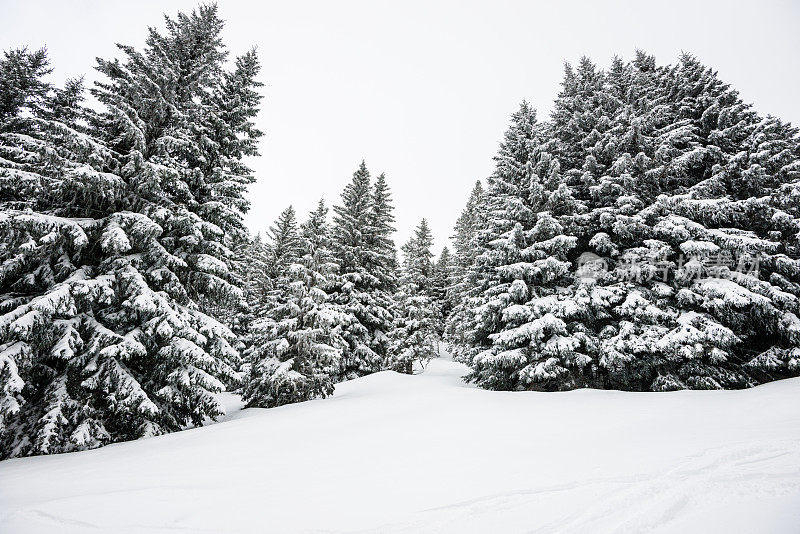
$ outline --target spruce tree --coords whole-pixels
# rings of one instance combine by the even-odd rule
[[[467,363],[493,345],[490,337],[503,328],[503,309],[512,303],[513,298],[509,293],[513,283],[527,272],[523,265],[523,251],[527,250],[526,231],[530,229],[534,219],[529,192],[533,170],[531,155],[540,133],[535,111],[524,101],[518,111],[512,115],[511,124],[505,135],[496,159],[496,169],[489,178],[481,209],[485,218],[470,244],[475,248],[473,259],[466,273],[465,279],[469,286],[464,296],[464,311],[459,313],[457,343],[454,348],[456,358]],[[518,265],[518,268],[504,268]]]
[[[280,285],[280,279],[287,276],[290,265],[297,262],[302,253],[302,241],[299,228],[297,224],[295,209],[290,206],[281,212],[273,225],[269,228],[269,235],[270,239],[267,246],[268,251],[269,271],[270,276]]]
[[[252,366],[253,361],[260,358],[259,354],[263,345],[273,339],[275,334],[272,328],[273,320],[293,297],[290,287],[297,277],[292,271],[294,265],[299,264],[304,252],[303,243],[294,208],[290,206],[281,212],[269,229],[267,242],[263,244],[265,274],[254,273],[257,293],[254,297],[252,307],[252,317],[247,327],[246,344],[248,348],[247,363]]]
[[[452,307],[447,297],[447,292],[454,267],[448,247],[444,246],[439,257],[434,265],[433,274],[431,278],[431,286],[430,293],[436,309],[437,332],[440,338],[444,335],[445,319],[451,312]]]
[[[255,236],[249,238],[243,245],[238,256],[237,272],[242,280],[246,298],[249,307],[254,308],[266,300],[270,290],[274,288],[274,282],[270,274],[271,267],[270,250],[258,232]]]
[[[328,263],[333,263],[332,252],[332,242],[328,220],[329,209],[325,203],[324,199],[320,199],[315,210],[311,213],[306,221],[301,226],[301,237],[307,250],[311,249],[316,250],[325,251],[324,261]],[[334,267],[338,270],[338,266]]]
[[[3,201],[25,203],[30,212],[6,211],[1,218],[0,287],[3,314],[0,318],[0,352],[3,361],[2,448],[6,456],[51,453],[92,448],[108,443],[177,430],[223,413],[214,395],[237,378],[230,364],[239,361],[230,329],[203,311],[211,299],[239,302],[243,296],[234,272],[233,236],[242,236],[243,188],[248,179],[231,178],[241,156],[231,152],[214,161],[214,155],[223,153],[208,128],[211,116],[225,116],[205,100],[223,85],[225,52],[219,38],[222,23],[212,5],[167,21],[167,32],[163,35],[151,28],[143,51],[120,45],[125,60],[99,60],[98,69],[107,79],[93,91],[105,109],[99,116],[79,107],[79,84],[73,83],[59,91],[33,90],[27,105],[10,104],[3,109],[3,143],[25,159],[3,158],[1,177],[24,172],[31,189],[3,191]],[[239,122],[225,127],[246,139]],[[38,134],[32,137],[25,131],[33,125]],[[36,196],[37,188],[50,194]]]
[[[484,387],[499,389],[564,389],[586,386],[639,390],[654,390],[744,387],[800,373],[797,348],[798,314],[797,205],[790,200],[797,189],[799,146],[796,130],[773,118],[762,119],[709,69],[685,53],[674,66],[658,67],[653,57],[638,51],[634,60],[626,63],[616,57],[607,71],[601,71],[585,58],[575,70],[568,65],[551,120],[541,126],[529,152],[529,190],[505,186],[503,162],[515,159],[501,157],[490,184],[486,231],[468,271],[465,303],[451,315],[462,325],[465,317],[474,317],[463,335],[450,337],[473,370],[470,377]],[[509,133],[522,130],[513,123]],[[514,223],[516,230],[500,232]]]
[[[294,212],[290,208],[282,213],[272,230],[274,250],[287,247],[276,246],[279,239],[285,245],[296,240],[299,246],[296,256],[292,245],[287,248],[293,252],[280,256],[286,261],[293,260],[279,277],[279,304],[271,308],[265,317],[255,321],[253,327],[258,333],[258,342],[254,344],[249,375],[243,391],[243,397],[248,406],[271,407],[329,396],[333,391],[334,378],[339,370],[339,358],[347,344],[341,334],[349,318],[330,300],[327,291],[334,286],[337,266],[332,261],[326,222],[327,209],[322,201],[303,225],[301,238],[294,223]]]
[[[404,256],[400,287],[397,294],[398,312],[392,333],[392,343],[390,351],[390,368],[411,375],[415,361],[423,364],[438,353],[438,339],[437,328],[439,323],[438,310],[434,296],[433,278],[435,266],[432,251],[433,239],[431,231],[426,220],[422,219],[413,236],[402,248]]]
[[[454,358],[458,359],[460,351],[468,347],[465,337],[469,330],[465,324],[464,319],[470,310],[470,304],[468,300],[469,291],[474,287],[470,274],[476,254],[478,234],[484,227],[486,220],[486,203],[482,183],[477,181],[472,190],[465,207],[456,222],[454,232],[451,238],[454,248],[454,257],[445,297],[451,311],[445,319],[445,327],[444,338],[450,345],[454,353]]]
[[[51,72],[45,49],[33,52],[23,49],[6,52],[0,64],[0,82],[3,120],[0,124],[0,285],[0,435],[4,457],[55,452],[98,446],[111,438],[102,416],[84,404],[89,387],[82,387],[80,380],[92,380],[93,370],[88,367],[90,356],[82,347],[95,342],[98,351],[106,345],[137,348],[134,339],[129,342],[104,329],[91,314],[92,304],[104,305],[111,292],[111,280],[96,276],[97,266],[105,250],[92,250],[103,238],[103,249],[118,247],[115,221],[98,219],[113,205],[119,178],[109,172],[118,165],[112,152],[79,131],[80,126],[74,119],[82,114],[79,84],[72,87],[79,95],[66,103],[44,77]],[[129,384],[131,396],[121,401],[135,402],[138,383]],[[80,391],[67,387],[77,380]]]
[[[388,188],[383,177],[379,177],[377,189],[372,186],[369,172],[363,161],[342,193],[342,203],[334,207],[334,221],[332,233],[334,248],[334,258],[339,267],[340,275],[333,299],[350,318],[343,334],[349,346],[342,356],[338,379],[343,380],[365,375],[381,370],[385,364],[389,342],[388,334],[392,327],[394,315],[391,289],[395,284],[395,270],[396,256],[393,243],[390,239],[393,217]]]
[[[397,282],[397,254],[392,235],[395,231],[393,224],[395,220],[390,189],[383,173],[376,178],[373,193],[372,211],[370,223],[368,240],[370,253],[367,258],[368,262],[367,269],[375,274],[378,279],[378,288],[384,291],[390,292],[394,290]]]
[[[240,354],[240,362],[238,366],[239,378],[244,380],[249,371],[252,352],[259,341],[258,332],[253,328],[253,324],[263,312],[275,286],[274,282],[270,275],[269,251],[259,232],[239,245],[236,251],[235,271],[244,292],[244,297],[239,306],[235,311],[231,329],[237,337],[237,349]]]

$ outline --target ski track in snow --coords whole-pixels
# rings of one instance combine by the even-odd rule
[[[489,392],[465,385],[459,380],[466,368],[441,357],[416,377],[384,372],[338,385],[333,398],[267,410],[243,409],[237,397],[227,394],[222,400],[231,411],[219,424],[86,452],[0,462],[0,533],[13,533],[338,532],[565,532],[569,533],[656,532],[797,532],[800,524],[800,379],[785,380],[746,391],[647,393],[584,390],[560,393]]]

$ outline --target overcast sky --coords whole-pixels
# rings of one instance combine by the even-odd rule
[[[264,101],[258,125],[267,133],[261,144],[261,157],[252,163],[259,181],[251,190],[252,209],[246,220],[253,231],[264,231],[284,207],[292,203],[303,218],[322,195],[332,204],[363,157],[372,173],[386,172],[394,196],[398,231],[396,242],[403,243],[421,217],[428,217],[441,249],[476,179],[486,177],[509,116],[525,98],[546,118],[559,88],[564,61],[574,62],[584,54],[606,67],[614,53],[628,59],[638,47],[655,55],[658,63],[672,63],[681,51],[689,51],[716,70],[759,110],[800,125],[800,4],[797,0],[745,2],[599,2],[417,2],[273,1],[249,2],[219,1],[221,15],[227,22],[223,38],[234,55],[256,44],[263,65]],[[0,0],[0,48],[47,45],[55,70],[54,81],[81,74],[93,81],[94,57],[116,57],[115,42],[142,45],[148,25],[162,26],[161,14],[192,9],[194,1],[137,1],[133,2]]]

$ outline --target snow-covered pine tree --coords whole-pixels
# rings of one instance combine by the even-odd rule
[[[53,99],[53,86],[45,81],[44,77],[52,72],[45,48],[32,52],[25,48],[21,48],[4,51],[2,62],[0,62],[0,119],[4,123],[11,119],[19,116],[21,110],[28,110],[32,116],[43,115],[45,107],[51,107]]]
[[[302,227],[302,236],[298,235],[293,212],[284,211],[272,230],[274,250],[281,248],[286,252],[280,256],[284,261],[295,260],[278,275],[278,290],[282,292],[277,305],[269,310],[268,316],[255,320],[254,327],[262,337],[254,346],[248,378],[243,391],[243,397],[248,406],[271,407],[329,396],[333,391],[334,378],[339,370],[339,357],[348,344],[341,335],[350,317],[329,300],[327,290],[334,286],[337,267],[332,260],[326,221],[327,209],[322,201]],[[300,247],[294,249],[294,235]],[[278,240],[283,242],[283,247],[276,247]]]
[[[476,356],[492,346],[492,336],[502,329],[503,308],[516,302],[510,292],[513,282],[526,274],[526,269],[505,269],[505,267],[523,263],[522,251],[527,248],[525,231],[530,229],[534,219],[529,192],[533,170],[531,155],[536,143],[539,128],[535,111],[524,101],[518,111],[512,115],[510,127],[506,132],[496,159],[496,169],[488,179],[483,209],[485,219],[471,244],[475,249],[472,263],[468,269],[465,278],[469,286],[464,296],[464,312],[458,314],[458,322],[453,349],[457,359],[471,364]]]
[[[238,59],[231,74],[224,71],[224,62],[228,54],[220,38],[224,22],[218,17],[216,4],[202,5],[188,14],[179,12],[175,20],[165,16],[166,33],[162,35],[150,27],[143,51],[120,45],[125,61],[98,60],[98,70],[109,80],[97,84],[94,94],[108,109],[99,126],[109,145],[127,157],[122,176],[140,193],[141,199],[138,209],[164,229],[158,241],[171,258],[161,270],[163,284],[181,285],[186,296],[205,316],[210,314],[231,325],[244,298],[235,273],[235,250],[247,235],[241,219],[249,204],[244,197],[245,186],[254,180],[241,158],[255,154],[255,141],[262,134],[253,128],[250,119],[256,112],[260,97],[256,94],[258,61],[252,52]],[[225,350],[226,363],[239,364],[235,351]]]
[[[235,314],[231,328],[237,338],[236,347],[241,356],[242,362],[238,369],[240,378],[244,380],[249,373],[252,350],[259,341],[259,332],[251,327],[262,312],[275,286],[270,274],[270,263],[267,245],[262,238],[260,233],[247,239],[244,243],[240,243],[236,250],[235,272],[242,285],[244,297]]]
[[[332,242],[328,220],[329,209],[322,197],[318,202],[316,209],[310,213],[309,217],[301,226],[301,235],[306,251],[311,250],[318,250],[324,252],[324,261],[327,263],[333,263],[332,252]]]
[[[576,383],[567,377],[582,376],[591,359],[585,353],[589,341],[574,318],[574,307],[569,304],[572,281],[568,256],[576,244],[576,237],[564,234],[564,229],[552,215],[562,213],[574,213],[579,210],[574,200],[561,181],[560,168],[547,151],[546,129],[535,123],[535,117],[524,102],[521,112],[512,117],[512,123],[496,159],[497,167],[490,181],[488,194],[498,198],[488,215],[486,252],[476,258],[476,264],[486,273],[483,294],[478,297],[477,323],[486,336],[480,351],[473,357],[470,378],[483,387],[494,389],[538,389],[547,390],[575,387]]]
[[[102,338],[105,330],[84,312],[95,302],[103,303],[108,297],[107,281],[92,277],[100,250],[91,251],[91,238],[100,240],[104,224],[94,217],[107,214],[118,190],[119,178],[107,172],[117,164],[109,150],[79,131],[81,85],[71,86],[75,97],[65,102],[44,78],[51,71],[45,49],[33,52],[23,49],[6,52],[0,63],[0,101],[2,105],[0,127],[0,345],[0,449],[3,457],[45,453],[96,446],[109,438],[109,433],[68,385],[76,379],[89,378],[92,369],[86,370],[88,356],[72,357],[83,345]]]
[[[451,312],[445,317],[445,327],[444,338],[451,346],[454,351],[454,357],[458,358],[458,349],[465,346],[464,336],[468,331],[463,320],[470,308],[467,299],[468,292],[474,285],[469,275],[476,256],[478,235],[485,225],[486,221],[486,203],[482,183],[477,181],[472,190],[465,207],[456,222],[453,235],[450,237],[454,247],[453,261],[445,297]]]
[[[249,308],[256,309],[266,300],[269,293],[275,285],[270,275],[271,264],[269,248],[259,232],[255,236],[251,237],[242,245],[238,255],[237,272],[243,283],[245,298]]]
[[[659,344],[665,363],[659,368],[653,389],[695,388],[710,389],[746,386],[800,373],[800,325],[797,286],[785,281],[798,281],[797,239],[799,226],[797,216],[781,210],[783,184],[795,182],[800,174],[800,145],[795,129],[777,125],[774,119],[762,120],[732,89],[692,56],[684,54],[667,75],[666,98],[687,132],[679,137],[690,141],[678,144],[669,136],[669,147],[678,153],[664,162],[660,173],[679,185],[656,202],[654,208],[663,210],[657,237],[690,258],[677,273],[674,283],[679,314]],[[682,224],[689,241],[671,223],[682,216],[688,220]]]
[[[205,183],[200,186],[195,197],[198,203],[198,212],[203,218],[216,224],[223,231],[221,242],[232,254],[220,249],[220,257],[228,264],[229,272],[237,273],[236,262],[241,260],[236,252],[247,246],[250,239],[241,217],[249,208],[249,203],[244,196],[247,186],[254,181],[251,169],[242,161],[246,157],[258,156],[257,141],[263,134],[253,123],[262,97],[258,90],[263,84],[256,79],[261,69],[254,49],[235,59],[233,71],[221,73],[221,80],[215,84],[212,91],[203,94],[204,99],[202,125],[197,127],[196,135],[205,153],[203,158]],[[197,301],[203,311],[221,319],[229,326],[234,327],[243,321],[239,314],[247,302],[236,293],[227,293],[228,298],[220,298],[219,293],[212,298],[205,294],[199,295]],[[227,280],[234,285],[243,286],[244,279],[233,276]]]
[[[82,105],[84,90],[82,79],[68,79],[63,88],[54,87],[44,79],[51,71],[45,48],[32,52],[25,49],[5,51],[0,64],[0,122],[3,126],[0,146],[3,169],[0,175],[0,206],[4,209],[46,209],[50,207],[50,197],[59,194],[55,191],[72,186],[76,179],[63,179],[64,167],[79,167],[88,162],[98,168],[115,163],[112,155],[84,133],[89,112]],[[83,201],[79,188],[73,188],[68,194],[74,195],[75,203]]]
[[[93,93],[108,108],[103,127],[111,147],[131,157],[126,169],[144,197],[150,199],[155,192],[162,192],[166,198],[153,199],[154,205],[169,201],[175,208],[168,219],[161,220],[155,213],[147,214],[165,230],[161,240],[167,250],[175,249],[187,268],[175,270],[189,297],[203,305],[210,301],[212,306],[241,299],[241,291],[234,284],[232,247],[246,236],[241,214],[250,206],[243,194],[245,186],[253,180],[241,158],[255,154],[255,141],[262,134],[252,127],[249,118],[256,112],[259,99],[254,93],[259,84],[255,79],[258,69],[257,59],[252,52],[238,59],[233,73],[226,74],[223,69],[227,53],[220,36],[224,22],[218,17],[215,3],[199,7],[190,14],[179,13],[175,20],[166,17],[166,36],[150,28],[144,52],[120,45],[126,62],[98,60],[98,69],[109,80],[98,84]],[[151,163],[158,166],[160,184],[154,184],[155,176],[146,166]]]
[[[458,267],[460,274],[465,272],[473,262],[475,253],[472,244],[475,237],[482,225],[482,215],[480,207],[484,199],[484,190],[481,181],[476,181],[465,206],[455,224],[454,233],[451,237],[454,247],[454,265]]]
[[[433,236],[427,220],[423,218],[415,229],[414,236],[401,248],[404,255],[402,276],[407,280],[412,279],[419,288],[427,292],[431,292],[435,268],[434,255],[432,251],[433,243]]]
[[[387,355],[388,343],[388,333],[391,329],[394,317],[392,295],[391,291],[396,281],[395,271],[396,255],[391,238],[393,216],[388,188],[383,177],[379,178],[377,188],[373,188],[367,167],[363,161],[342,193],[342,204],[334,207],[334,223],[332,233],[335,260],[341,270],[337,286],[332,297],[334,302],[341,306],[341,312],[352,316],[343,334],[349,345],[342,355],[338,379],[343,380],[365,375],[381,370]]]
[[[267,242],[262,245],[265,258],[265,274],[254,273],[256,277],[264,279],[254,287],[258,294],[253,297],[251,319],[248,324],[244,340],[246,347],[246,364],[250,369],[254,363],[263,358],[263,346],[276,338],[274,323],[278,315],[287,313],[285,307],[293,297],[290,287],[297,277],[291,271],[292,266],[300,262],[303,252],[303,242],[298,225],[294,208],[290,205],[282,211],[269,229]]]
[[[3,177],[25,171],[29,184],[41,183],[51,193],[27,212],[5,211],[0,220],[2,243],[0,342],[4,373],[15,372],[4,388],[2,433],[4,457],[87,449],[109,443],[177,430],[223,413],[213,394],[236,378],[229,364],[239,357],[231,345],[233,334],[227,327],[201,311],[197,303],[206,297],[238,299],[241,294],[230,268],[233,255],[225,240],[241,224],[242,192],[224,185],[209,187],[213,172],[206,166],[215,144],[206,130],[208,115],[217,111],[202,100],[221,85],[224,54],[218,35],[222,25],[212,5],[167,21],[166,36],[151,28],[143,53],[122,45],[125,61],[100,61],[98,69],[109,79],[94,92],[107,110],[89,126],[72,124],[70,112],[77,85],[56,93],[26,110],[21,106],[7,115],[2,127],[13,143],[30,143],[27,149],[13,151],[24,160],[2,159]],[[23,122],[36,123],[37,137],[20,130]],[[30,198],[31,191],[12,193],[11,198]],[[233,155],[214,169],[224,168],[239,157]]]
[[[452,274],[453,268],[453,264],[449,249],[445,245],[434,265],[433,274],[431,278],[431,288],[430,293],[436,307],[437,333],[440,338],[443,336],[445,327],[445,318],[451,313],[452,307],[447,297],[447,292]]]
[[[396,313],[393,295],[398,283],[398,268],[397,251],[392,236],[396,230],[393,225],[395,220],[390,188],[386,180],[385,173],[380,173],[374,183],[371,222],[367,239],[369,254],[367,258],[367,270],[374,275],[378,282],[371,292],[374,302],[370,315],[373,319],[372,326],[375,351],[387,358],[390,341],[389,337]]]
[[[562,389],[584,385],[637,390],[743,387],[800,373],[798,348],[798,225],[796,196],[800,158],[797,131],[773,118],[762,119],[710,70],[686,54],[674,66],[658,67],[653,57],[638,51],[632,63],[615,59],[607,72],[599,71],[584,58],[577,69],[567,68],[563,90],[555,104],[552,120],[542,127],[538,147],[530,154],[533,170],[530,190],[498,204],[512,206],[529,201],[534,228],[523,231],[527,248],[521,257],[543,254],[563,273],[555,278],[527,280],[528,295],[494,324],[496,335],[476,323],[464,337],[467,355],[487,345],[481,339],[491,339],[494,348],[473,359],[473,378],[485,387]],[[502,294],[493,300],[466,300],[475,317],[493,318],[492,310],[502,302]],[[517,336],[549,313],[557,320],[545,335]],[[524,353],[495,366],[495,347],[522,348]],[[482,291],[482,278],[468,279],[470,292]],[[470,270],[480,272],[485,246]],[[499,209],[488,209],[490,228]],[[506,245],[508,238],[493,243]]]
[[[302,240],[296,218],[296,213],[293,207],[289,206],[281,212],[273,225],[269,228],[269,241],[267,245],[269,262],[269,273],[276,286],[280,286],[283,279],[288,276],[289,266],[297,262],[302,254]]]
[[[370,253],[367,257],[367,268],[378,280],[378,288],[385,292],[390,292],[395,289],[397,282],[397,271],[398,265],[396,248],[392,236],[395,231],[394,224],[395,219],[390,190],[384,172],[376,178],[373,190],[373,196],[372,211],[367,242]]]
[[[415,231],[415,235],[401,248],[404,255],[402,273],[396,300],[398,304],[398,310],[391,336],[392,340],[388,367],[400,372],[412,374],[414,362],[424,363],[436,356],[438,349],[438,335],[437,330],[439,322],[437,303],[434,297],[433,277],[435,268],[432,251],[433,237],[426,219],[422,219]]]

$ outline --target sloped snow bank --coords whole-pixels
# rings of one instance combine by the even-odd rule
[[[744,391],[711,392],[631,393],[585,390],[561,393],[504,393],[479,390],[460,383],[464,368],[446,359],[433,360],[422,375],[408,376],[385,372],[338,385],[333,398],[266,410],[246,409],[212,426],[81,453],[0,462],[0,533],[351,532],[797,532],[800,521],[800,379],[787,380]],[[237,399],[230,397],[225,403],[238,409]]]

